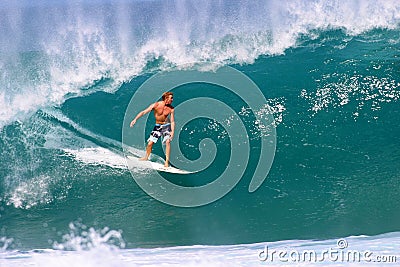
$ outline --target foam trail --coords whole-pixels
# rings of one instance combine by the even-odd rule
[[[125,169],[128,167],[124,153],[122,151],[122,143],[118,141],[94,133],[81,126],[67,117],[59,111],[55,109],[47,109],[43,111],[47,116],[52,118],[63,124],[65,128],[56,127],[47,133],[45,137],[46,141],[44,145],[46,148],[63,150],[65,154],[85,164],[98,165],[106,166],[117,169]],[[137,156],[143,156],[144,151],[125,146],[125,151]],[[163,162],[162,158],[153,154],[151,156],[152,160],[159,162]]]
[[[62,149],[67,155],[72,156],[77,160],[87,164],[103,165],[119,169],[126,169],[126,162],[121,150],[121,143],[117,141],[94,133],[82,127],[64,115],[60,111],[53,109],[47,109],[43,111],[47,116],[56,120],[67,128],[56,127],[46,135],[46,142],[44,146],[47,148],[56,149]],[[78,133],[81,137],[76,136]],[[70,139],[70,142],[65,141]]]

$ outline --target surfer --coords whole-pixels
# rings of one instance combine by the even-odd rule
[[[163,137],[162,142],[166,144],[166,157],[164,166],[169,168],[170,143],[174,135],[174,129],[175,125],[174,116],[174,108],[171,104],[173,100],[173,92],[165,92],[162,96],[162,101],[159,101],[152,104],[147,108],[140,112],[131,122],[129,127],[133,127],[136,122],[139,118],[153,110],[156,123],[148,139],[148,143],[146,149],[146,155],[139,160],[148,160],[152,149],[153,144],[156,143],[161,136]]]

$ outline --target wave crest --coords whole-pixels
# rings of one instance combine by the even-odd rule
[[[330,1],[315,0],[286,2],[278,1],[257,2],[251,1],[160,1],[104,1],[103,3],[75,1],[31,4],[9,3],[0,5],[1,22],[3,26],[0,30],[0,69],[2,73],[0,79],[0,128],[13,121],[24,118],[42,107],[61,105],[67,98],[88,94],[96,91],[115,92],[121,84],[145,72],[177,65],[191,67],[198,62],[210,62],[217,65],[242,64],[251,64],[262,55],[276,55],[284,53],[286,49],[297,45],[299,37],[306,35],[317,39],[319,30],[341,29],[351,36],[377,28],[397,29],[400,21],[400,4],[394,1],[346,1],[342,0]]]

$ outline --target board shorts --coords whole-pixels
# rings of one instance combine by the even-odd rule
[[[172,136],[170,135],[171,129],[171,124],[169,123],[165,123],[167,124],[155,124],[155,126],[149,136],[148,141],[153,141],[151,142],[156,143],[161,136],[163,137],[162,142],[163,143],[164,143]]]

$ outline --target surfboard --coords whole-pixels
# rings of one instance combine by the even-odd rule
[[[170,167],[166,167],[162,164],[157,162],[149,161],[143,161],[139,160],[139,157],[133,156],[127,156],[128,160],[128,164],[129,168],[139,168],[152,169],[157,171],[170,173],[179,174],[187,174],[194,173],[188,171],[179,169],[171,166]]]

